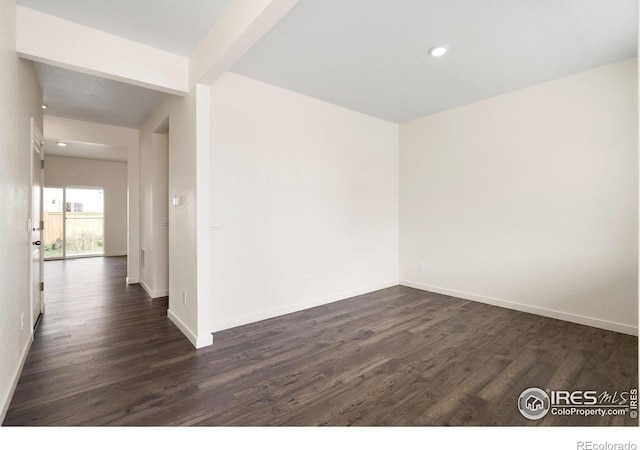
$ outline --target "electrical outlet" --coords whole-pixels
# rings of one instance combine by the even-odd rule
[[[20,329],[23,330],[24,328],[24,312],[22,312],[20,318]]]
[[[425,264],[423,262],[419,262],[418,265],[418,272],[425,272]]]
[[[187,295],[185,291],[183,291],[182,294],[182,304],[186,306],[187,302]]]

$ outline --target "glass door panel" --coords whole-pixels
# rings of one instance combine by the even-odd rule
[[[65,199],[65,227],[66,237],[65,241],[66,257],[83,256],[96,256],[104,254],[104,198],[102,190],[94,189],[77,189],[67,188]]]
[[[62,188],[51,188],[45,187],[43,191],[43,211],[44,233],[44,259],[64,258],[63,250],[64,242],[64,214],[63,209],[64,193]]]

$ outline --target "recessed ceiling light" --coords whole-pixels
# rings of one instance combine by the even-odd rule
[[[448,47],[443,45],[438,45],[440,46],[435,46],[430,48],[428,53],[432,56],[437,57],[443,56],[448,51]]]
[[[47,105],[43,104],[42,107],[43,110],[45,110],[49,107]]]
[[[64,147],[65,147],[68,145],[64,142],[57,142],[57,146]]]

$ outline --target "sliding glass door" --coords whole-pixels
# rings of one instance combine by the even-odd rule
[[[75,189],[67,188],[65,200],[65,241],[66,257],[89,256],[104,255],[104,210],[103,191],[95,189]]]
[[[104,197],[102,189],[58,188],[44,187],[44,209],[45,259],[66,258],[89,256],[100,256],[104,254]]]

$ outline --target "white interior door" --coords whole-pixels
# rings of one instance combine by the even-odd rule
[[[36,327],[40,315],[44,312],[43,291],[44,287],[43,282],[43,276],[44,258],[42,241],[43,239],[43,171],[44,151],[42,135],[32,117],[31,122],[32,187],[31,190],[31,218],[30,222],[31,232],[31,255],[30,259],[31,269],[31,291],[32,305],[31,324],[32,328]]]

